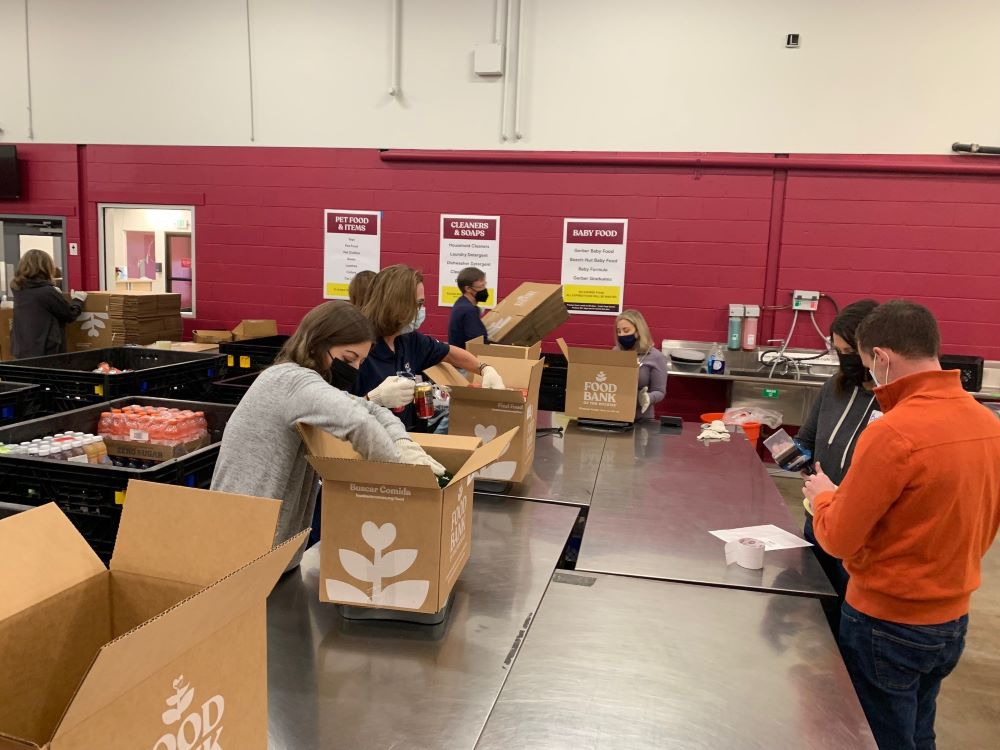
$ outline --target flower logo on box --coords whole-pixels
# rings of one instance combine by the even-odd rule
[[[404,580],[382,587],[383,579],[399,576],[413,565],[418,555],[418,549],[400,549],[383,553],[396,540],[396,525],[387,522],[381,526],[367,520],[362,526],[362,538],[373,551],[372,559],[349,549],[339,549],[339,559],[345,571],[354,578],[371,584],[371,596],[352,584],[334,579],[326,579],[326,590],[328,599],[339,602],[388,606],[404,609],[419,609],[427,598],[430,582],[426,580]]]
[[[607,374],[603,371],[599,371],[595,376],[593,381],[584,381],[583,401],[588,404],[604,404],[616,406],[616,395],[618,388],[616,384],[607,382]]]
[[[81,323],[81,330],[87,332],[88,337],[97,337],[101,335],[101,331],[106,327],[106,322],[108,319],[108,313],[98,312],[82,312],[76,320]]]
[[[193,711],[187,713],[194,699],[194,690],[182,675],[172,681],[173,694],[166,699],[168,709],[162,713],[162,722],[170,728],[155,744],[151,750],[223,750],[219,740],[223,730],[222,721],[225,708],[225,699],[220,695],[215,695]]]
[[[509,324],[513,317],[509,315],[492,321],[487,326],[487,331],[490,337],[495,335]]]
[[[512,479],[517,467],[516,461],[498,461],[485,467],[478,472],[480,479],[507,480]],[[496,438],[499,429],[494,425],[487,426],[480,424],[476,424],[473,431],[475,436],[481,440],[484,445]],[[505,454],[510,448],[509,444],[501,456]]]

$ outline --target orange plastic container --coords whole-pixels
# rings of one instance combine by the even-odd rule
[[[761,424],[754,422],[744,422],[741,426],[749,441],[756,447],[760,436]]]
[[[701,423],[710,423],[717,420],[723,420],[724,413],[704,413],[700,415]]]

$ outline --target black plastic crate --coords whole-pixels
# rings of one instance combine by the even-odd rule
[[[66,431],[95,432],[102,411],[134,404],[204,411],[212,439],[212,444],[184,456],[170,460],[146,469],[136,469],[104,465],[79,464],[17,455],[0,455],[0,502],[34,506],[55,502],[64,510],[99,555],[109,554],[113,545],[128,482],[134,479],[206,489],[210,484],[225,426],[235,407],[231,405],[155,398],[129,397],[0,428],[0,443],[18,443]]]
[[[29,419],[39,413],[42,407],[40,400],[40,387],[34,384],[5,381],[0,383],[0,425],[5,425]]]
[[[39,385],[43,392],[43,409],[45,413],[56,413],[127,396],[193,399],[206,398],[210,392],[212,382],[225,374],[225,357],[221,355],[152,349],[140,347],[117,347],[4,362],[0,362],[0,378]],[[134,371],[115,375],[93,372],[101,362],[107,362],[116,368]]]
[[[539,396],[539,409],[548,411],[561,412],[565,410],[565,402],[568,372],[568,363],[564,355],[560,353],[542,353],[544,364],[541,377]]]
[[[271,365],[281,349],[290,337],[284,334],[230,342],[223,342],[219,344],[219,352],[227,357],[227,365],[231,372],[259,371]]]
[[[212,386],[211,400],[222,403],[233,404],[238,404],[259,375],[261,371],[256,371],[214,382]]]

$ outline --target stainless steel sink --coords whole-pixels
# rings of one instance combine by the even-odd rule
[[[827,381],[830,376],[813,374],[806,368],[802,368],[797,372],[794,367],[788,368],[778,367],[771,374],[771,368],[768,366],[755,369],[733,368],[727,370],[728,374],[739,377],[750,377],[786,381],[802,381],[814,383],[821,383]]]

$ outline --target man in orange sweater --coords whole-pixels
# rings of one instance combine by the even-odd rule
[[[962,388],[958,372],[941,370],[938,360],[940,338],[936,322],[928,309],[910,302],[892,301],[877,308],[857,329],[858,351],[879,387],[874,391],[885,415],[870,424],[859,438],[850,470],[838,488],[818,469],[803,490],[813,509],[815,535],[825,551],[843,560],[850,577],[838,635],[842,654],[878,745],[882,750],[933,749],[936,699],[942,680],[956,667],[964,646],[970,595],[980,584],[980,564],[1000,526],[1000,420]]]

